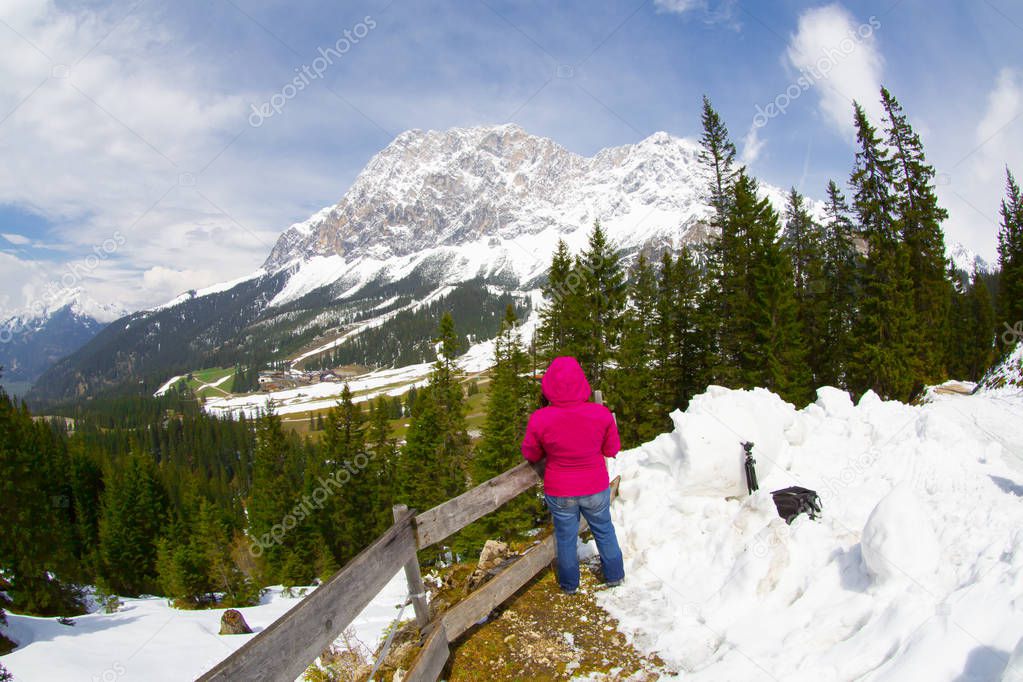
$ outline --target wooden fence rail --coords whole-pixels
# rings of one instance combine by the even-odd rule
[[[479,622],[520,589],[553,561],[556,555],[555,538],[551,535],[527,551],[483,586],[445,612],[441,618],[427,627],[433,628],[413,665],[404,679],[408,682],[436,682],[450,654],[449,645]],[[616,497],[620,478],[616,478],[611,484],[612,500]],[[581,518],[579,533],[585,532],[589,524]]]
[[[417,551],[440,541],[494,510],[542,480],[543,466],[523,463],[461,495],[416,516],[415,511],[396,508],[394,525],[332,577],[279,619],[253,637],[219,664],[199,678],[200,682],[248,680],[293,681],[338,637],[399,570],[404,567],[419,626],[424,627],[429,615],[416,556]],[[448,632],[442,632],[429,644],[444,652],[441,666],[447,658]],[[537,563],[541,568],[552,559]]]
[[[284,615],[248,641],[231,655],[199,679],[203,681],[276,680],[294,681],[318,657],[322,650],[334,641],[409,559],[415,560],[416,546],[412,522],[413,512],[407,511],[377,540],[353,559],[340,571]]]

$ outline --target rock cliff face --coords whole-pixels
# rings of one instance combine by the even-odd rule
[[[698,241],[706,236],[702,224],[709,211],[703,199],[697,144],[659,132],[634,145],[606,149],[589,158],[574,154],[548,139],[531,135],[515,125],[434,131],[407,131],[374,157],[339,202],[283,232],[263,267],[273,271],[322,258],[339,258],[338,280],[358,270],[363,277],[390,269],[399,272],[420,262],[442,260],[455,279],[500,272],[523,281],[542,272],[558,237],[580,247],[594,220],[600,219],[618,246],[629,252],[648,242]]]

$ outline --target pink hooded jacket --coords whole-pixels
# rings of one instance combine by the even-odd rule
[[[530,417],[522,446],[523,458],[535,463],[546,455],[544,486],[546,494],[558,497],[591,495],[602,491],[610,485],[604,457],[614,457],[620,450],[619,434],[612,414],[606,407],[588,401],[591,391],[589,384],[578,362],[572,357],[559,357],[553,360],[542,380],[542,391],[551,404],[534,412]]]

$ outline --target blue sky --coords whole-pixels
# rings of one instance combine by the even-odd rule
[[[1023,175],[1023,6],[1007,0],[949,3],[901,0],[836,3],[651,0],[647,2],[281,2],[241,0],[78,2],[3,0],[0,17],[0,317],[45,297],[53,284],[81,286],[97,299],[135,308],[158,304],[184,290],[243,275],[259,267],[279,232],[339,199],[370,157],[403,130],[513,122],[582,154],[642,139],[659,130],[690,138],[699,135],[700,96],[710,95],[754,173],[767,182],[820,197],[829,177],[845,183],[852,163],[851,98],[876,113],[877,85],[886,84],[905,106],[940,174],[939,195],[951,214],[946,232],[991,260],[1006,164]],[[320,66],[322,77],[305,77],[307,88],[291,91],[288,82]],[[772,103],[786,110],[754,127],[754,117]],[[812,66],[828,72],[799,87],[800,70]],[[340,45],[342,54],[317,63],[320,51]],[[272,100],[281,105],[269,117],[253,113]]]

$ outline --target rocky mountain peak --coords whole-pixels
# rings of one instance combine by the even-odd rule
[[[348,263],[365,257],[380,260],[413,254],[428,249],[535,236],[550,230],[559,235],[586,229],[598,218],[624,229],[611,236],[624,246],[638,234],[627,219],[643,207],[676,215],[668,224],[658,224],[659,230],[684,231],[697,219],[703,206],[698,179],[697,144],[660,131],[635,144],[605,149],[588,158],[572,152],[548,138],[532,135],[513,123],[438,131],[408,130],[372,158],[340,201],[304,222],[293,225],[281,236],[263,267],[270,272],[315,257],[342,256]]]

